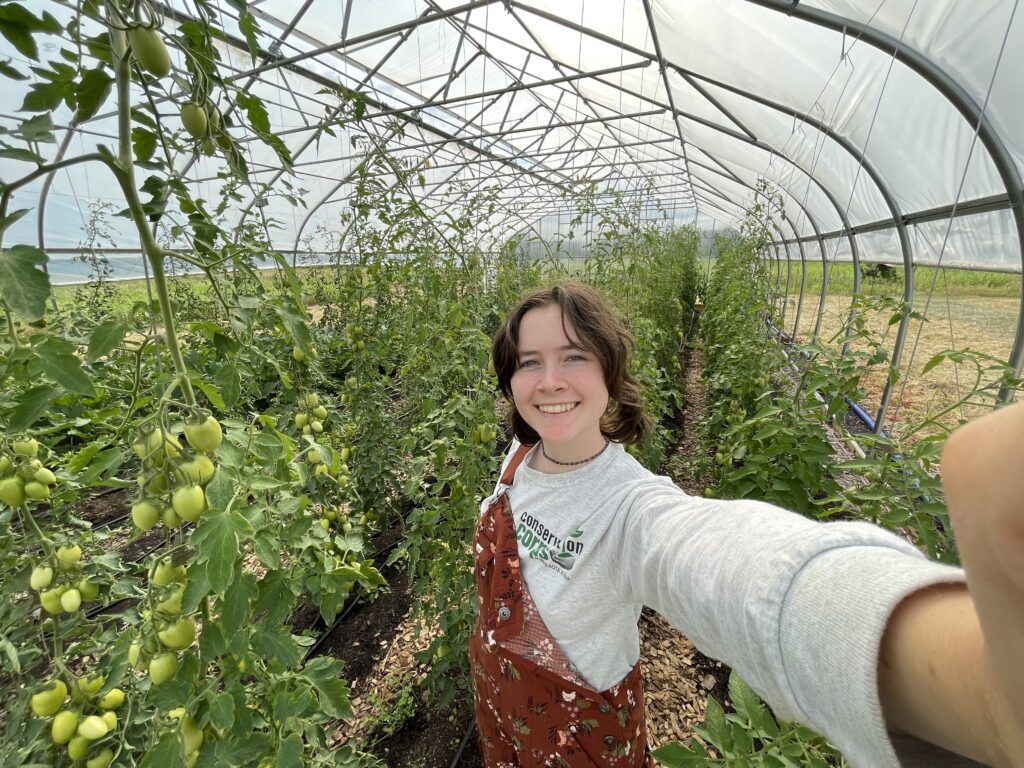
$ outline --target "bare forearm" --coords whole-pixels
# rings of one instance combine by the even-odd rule
[[[907,733],[987,765],[997,765],[999,758],[993,747],[998,741],[991,717],[992,707],[984,640],[974,607],[966,588],[959,583],[925,589],[910,595],[895,610],[883,638],[879,662],[879,691],[887,728]]]
[[[995,686],[1001,699],[993,713],[1004,751],[1009,756],[1007,765],[1024,766],[1024,641],[1024,403],[1018,403],[966,425],[951,436],[943,453],[943,485],[961,559],[966,571],[970,594],[984,635]]]
[[[960,428],[950,437],[943,452],[942,475],[950,517],[968,585],[948,585],[922,590],[906,598],[895,610],[885,631],[879,661],[879,691],[888,727],[901,730],[978,761],[1003,768],[1024,768],[1024,595],[1024,403],[997,411]]]

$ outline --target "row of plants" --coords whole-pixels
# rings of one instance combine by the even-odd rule
[[[850,402],[864,402],[861,380],[873,371],[888,371],[890,359],[882,336],[870,330],[872,316],[881,315],[893,326],[909,308],[889,297],[855,297],[854,311],[832,337],[797,346],[779,343],[780,285],[771,265],[769,214],[780,203],[764,183],[737,236],[718,240],[718,254],[707,290],[707,308],[700,322],[700,342],[705,346],[708,418],[701,428],[707,451],[698,470],[711,480],[704,495],[764,500],[818,519],[863,519],[908,537],[932,559],[954,564],[959,562],[939,479],[938,465],[948,428],[937,429],[938,419],[967,402],[994,404],[1000,388],[1022,386],[1006,363],[968,349],[943,351],[924,364],[924,372],[949,361],[974,367],[974,385],[958,401],[917,424],[901,425],[898,437],[887,434],[856,434],[862,456],[838,462],[828,431],[849,440],[842,420]],[[696,731],[717,752],[714,758],[700,742],[667,745],[654,755],[666,766],[753,765],[845,765],[835,748],[804,727],[775,720],[749,688],[734,673],[728,686],[735,711],[726,715],[716,701],[709,701],[706,725]]]

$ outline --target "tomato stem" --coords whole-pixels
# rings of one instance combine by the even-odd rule
[[[112,169],[125,197],[130,215],[138,231],[143,252],[153,271],[153,280],[159,302],[164,328],[164,336],[178,377],[182,384],[186,401],[193,406],[196,402],[182,354],[177,340],[175,318],[170,302],[164,265],[164,251],[158,244],[147,222],[145,213],[136,188],[133,153],[131,144],[130,57],[116,59],[114,69],[117,94],[119,144],[117,162],[112,165]]]

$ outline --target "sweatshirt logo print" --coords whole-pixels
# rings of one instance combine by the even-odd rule
[[[554,564],[564,571],[570,571],[583,550],[585,544],[580,540],[584,531],[579,527],[565,539],[556,535],[535,518],[527,513],[521,513],[516,533],[519,544],[528,549],[531,559]]]

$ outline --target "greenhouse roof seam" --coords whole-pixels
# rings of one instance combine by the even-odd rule
[[[514,8],[519,5],[511,0],[503,0],[507,11],[516,21],[527,35],[537,46],[541,53],[545,55],[558,72],[562,72],[562,64],[553,57],[550,52],[545,49],[534,33],[525,23]],[[577,94],[594,114],[594,116],[598,116],[598,112],[594,107],[590,100],[577,92]],[[606,124],[600,125],[614,138]],[[632,154],[627,152],[627,156],[632,160],[633,158]],[[577,90],[575,86],[572,86],[574,90]]]
[[[251,69],[228,78],[228,82],[250,75],[257,75],[276,68],[289,66],[328,53],[339,52],[351,46],[396,34],[414,31],[416,27],[462,13],[493,4],[499,0],[472,0],[472,1],[450,9],[433,13],[424,12],[416,19],[335,43],[323,45],[322,47],[288,57],[280,57],[274,62]],[[260,16],[266,16],[265,12],[261,12]],[[245,44],[242,49],[248,49]]]
[[[930,59],[906,44],[901,44],[885,33],[847,18],[819,9],[793,6],[789,12],[799,18],[837,31],[852,29],[869,44],[889,53],[923,77],[945,97],[977,131],[996,167],[1006,188],[1017,227],[1022,256],[1024,260],[1024,183],[1009,151],[993,127],[985,112],[958,82],[941,69]],[[785,0],[744,0],[751,3],[784,12]]]

